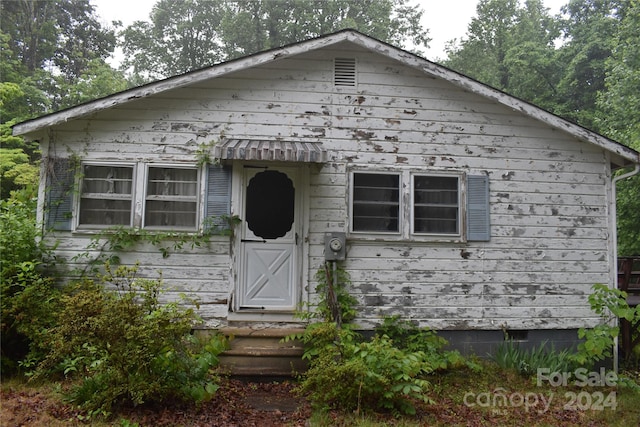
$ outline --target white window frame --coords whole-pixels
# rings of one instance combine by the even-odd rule
[[[202,168],[192,163],[164,163],[142,162],[120,162],[92,161],[83,161],[81,166],[83,171],[85,166],[120,167],[132,167],[131,215],[129,224],[117,226],[154,230],[191,232],[196,233],[201,231],[203,214],[206,197],[203,193],[205,187],[203,180],[206,176]],[[144,226],[147,203],[147,189],[149,173],[149,168],[189,169],[196,171],[196,194],[187,198],[195,203],[195,223],[193,227],[175,226]],[[79,224],[82,198],[82,183],[83,175],[77,176],[77,191],[74,198],[73,209],[73,231],[81,233],[85,232],[89,233],[114,227],[114,225],[100,224]],[[175,198],[178,202],[180,197]]]
[[[373,240],[426,241],[463,242],[466,238],[465,234],[466,224],[465,214],[466,210],[466,176],[464,172],[437,170],[402,169],[398,168],[389,169],[361,166],[356,166],[348,170],[348,180],[349,186],[348,197],[349,237],[365,240]],[[356,173],[373,174],[391,174],[399,176],[399,205],[398,232],[372,231],[355,231],[353,226],[354,210],[354,177]],[[427,233],[414,231],[414,176],[455,177],[458,181],[458,192],[457,233]]]
[[[462,184],[464,176],[462,174],[440,173],[428,173],[415,171],[411,173],[410,185],[408,189],[410,196],[409,221],[411,231],[411,235],[420,236],[432,236],[454,238],[462,238],[463,223],[462,220],[462,203],[463,199],[462,195],[463,189],[463,184]],[[457,212],[456,217],[457,233],[438,233],[420,232],[415,230],[415,177],[432,177],[457,178]]]
[[[403,213],[404,211],[403,182],[402,172],[398,171],[391,171],[369,170],[357,169],[351,171],[349,175],[349,228],[350,232],[356,235],[363,235],[370,234],[381,235],[402,236],[403,232]],[[364,174],[389,175],[398,176],[399,209],[398,214],[398,231],[364,231],[354,230],[354,201],[355,179],[355,174]]]
[[[131,227],[134,223],[136,201],[137,164],[132,162],[105,162],[87,161],[81,163],[81,173],[78,179],[77,188],[78,189],[75,206],[73,219],[74,229],[83,230],[106,229],[116,226]],[[85,166],[110,167],[115,167],[132,168],[132,179],[130,201],[131,199],[131,207],[129,224],[114,224],[80,224],[80,214],[82,206],[84,172]],[[123,200],[126,198],[120,198]]]
[[[189,164],[145,163],[145,170],[143,184],[143,190],[140,198],[143,207],[140,220],[141,222],[141,228],[152,230],[170,230],[195,232],[199,231],[203,205],[202,198],[202,168]],[[171,196],[164,198],[169,201],[178,201],[195,202],[195,222],[193,227],[179,226],[166,226],[148,225],[145,223],[147,208],[147,204],[148,200],[154,200],[147,195],[150,171],[151,168],[183,169],[196,170],[196,188],[195,195],[191,196]]]

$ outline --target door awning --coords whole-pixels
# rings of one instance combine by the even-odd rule
[[[268,140],[241,139],[225,139],[214,147],[214,157],[221,160],[253,160],[294,162],[311,163],[322,163],[327,161],[327,152],[319,142],[284,141]]]

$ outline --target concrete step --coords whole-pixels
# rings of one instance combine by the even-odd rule
[[[222,333],[230,338],[230,348],[219,356],[221,370],[235,376],[292,376],[296,373],[303,372],[307,367],[306,362],[302,360],[303,346],[301,342],[296,340],[283,341],[284,337],[304,332],[304,329],[294,328],[265,328],[261,329],[244,327],[240,328],[229,327],[220,329],[218,332]]]

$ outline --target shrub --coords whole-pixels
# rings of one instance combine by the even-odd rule
[[[380,336],[386,336],[390,338],[396,347],[412,352],[422,351],[426,354],[434,370],[447,369],[458,367],[465,364],[474,369],[479,367],[464,359],[458,351],[445,351],[444,347],[448,344],[447,340],[439,336],[432,330],[428,328],[419,328],[407,320],[402,320],[399,316],[385,317],[382,322],[376,329],[376,334]]]
[[[422,376],[431,372],[433,368],[424,352],[409,352],[396,348],[387,336],[377,336],[370,341],[358,342],[357,335],[350,331],[335,328],[335,324],[324,323],[322,327],[311,328],[318,339],[315,343],[321,345],[312,353],[309,370],[305,373],[301,385],[302,390],[310,393],[310,401],[318,408],[328,408],[333,407],[346,410],[381,409],[407,414],[416,413],[411,399],[430,401],[426,393],[430,384]],[[331,342],[328,337],[338,337]]]
[[[315,311],[301,316],[305,318],[322,320],[308,325],[304,333],[291,336],[285,339],[301,339],[305,346],[303,358],[309,360],[309,369],[303,374],[300,389],[310,394],[310,400],[317,409],[334,408],[359,411],[368,409],[389,410],[397,414],[414,414],[415,410],[412,401],[418,400],[429,402],[428,392],[430,385],[425,376],[433,372],[466,364],[473,368],[478,366],[466,362],[457,351],[442,351],[447,342],[427,328],[419,328],[397,317],[387,318],[376,330],[376,335],[369,341],[355,331],[355,325],[349,322],[356,317],[356,300],[348,291],[349,277],[343,269],[326,263],[316,274],[318,282],[317,290],[320,298]]]
[[[42,275],[43,260],[48,253],[38,243],[38,235],[35,223],[35,199],[29,198],[26,192],[14,192],[11,199],[0,201],[0,290],[2,373],[7,375],[18,371],[18,362],[22,360],[22,366],[27,369],[40,361],[46,348],[42,342],[47,330],[53,323],[59,294],[51,279]]]
[[[37,372],[39,376],[50,375],[58,372],[68,376],[79,376],[81,381],[68,395],[70,401],[91,412],[109,413],[114,405],[129,403],[136,405],[146,402],[159,402],[169,398],[190,401],[203,401],[218,389],[209,372],[217,363],[217,355],[225,349],[224,338],[215,337],[208,341],[200,341],[189,333],[197,319],[192,309],[183,308],[176,303],[160,304],[161,281],[136,279],[136,267],[120,267],[113,272],[107,264],[106,273],[98,284],[88,280],[72,286],[63,297],[56,327],[51,330],[49,345],[51,350]]]
[[[585,340],[578,345],[578,351],[573,357],[574,363],[591,368],[597,362],[612,357],[612,351],[615,344],[615,339],[619,334],[619,327],[610,325],[615,318],[624,318],[632,324],[638,324],[640,320],[640,305],[632,308],[628,305],[626,292],[616,289],[612,289],[603,284],[596,284],[592,287],[594,291],[588,298],[592,310],[602,318],[603,323],[591,329],[581,328],[578,333],[578,337]]]

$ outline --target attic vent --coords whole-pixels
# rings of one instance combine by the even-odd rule
[[[337,87],[356,87],[356,62],[355,58],[335,58],[334,67],[334,85]]]

